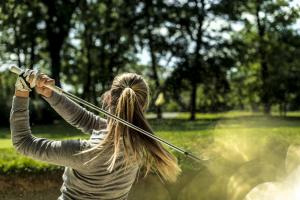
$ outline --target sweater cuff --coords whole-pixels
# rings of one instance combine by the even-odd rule
[[[55,106],[56,105],[61,101],[62,97],[63,96],[53,91],[52,96],[48,97],[42,96],[51,106]]]
[[[27,110],[29,106],[29,97],[24,97],[14,96],[13,99],[13,103],[12,107],[14,111],[25,110]]]

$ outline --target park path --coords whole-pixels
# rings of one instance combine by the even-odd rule
[[[163,118],[166,119],[173,119],[178,117],[179,113],[177,112],[164,112],[162,115]],[[146,117],[149,119],[155,119],[157,115],[156,113],[148,113],[150,114],[146,114]]]

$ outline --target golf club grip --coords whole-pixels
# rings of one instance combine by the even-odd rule
[[[20,75],[21,74],[23,70],[20,68],[14,65],[10,66],[9,70],[14,73],[18,75]]]
[[[10,66],[9,70],[14,73],[18,75],[20,75],[23,71],[22,69],[14,65],[13,65],[11,66]],[[51,85],[47,86],[46,87],[59,94],[63,94],[63,90],[60,88],[54,85],[53,86]]]
[[[61,88],[54,85],[50,85],[48,86],[44,86],[59,94],[63,94],[63,90]]]

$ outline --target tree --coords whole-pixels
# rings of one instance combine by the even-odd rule
[[[1,43],[2,43],[4,48],[1,54],[2,60],[4,60],[16,62],[19,67],[24,65],[30,68],[38,61],[39,55],[35,48],[43,48],[43,43],[37,45],[37,40],[40,40],[44,32],[37,26],[42,22],[41,17],[42,15],[38,1],[7,1],[1,5],[2,14],[0,19],[2,27]]]
[[[57,85],[59,86],[61,85],[60,81],[61,63],[61,52],[63,45],[65,41],[68,36],[70,28],[72,16],[75,10],[79,4],[80,0],[68,0],[64,1],[62,0],[52,1],[44,0],[42,1],[46,8],[45,23],[46,21],[46,32],[48,44],[48,50],[50,55],[51,61],[51,77],[55,80]]]
[[[230,41],[222,36],[230,31],[227,27],[229,24],[224,23],[216,29],[213,22],[220,15],[220,11],[216,9],[219,2],[202,0],[204,1],[193,1],[184,3],[178,2],[173,5],[172,11],[174,12],[172,22],[172,27],[171,31],[176,32],[175,36],[172,41],[174,46],[173,53],[177,58],[177,65],[170,78],[177,77],[179,82],[182,83],[180,79],[184,79],[189,82],[190,94],[190,119],[195,120],[196,111],[199,106],[200,102],[198,97],[202,94],[198,94],[200,85],[204,88],[205,96],[209,101],[202,101],[206,106],[206,111],[216,111],[221,108],[220,103],[225,105],[224,95],[229,92],[229,85],[226,76],[227,72],[234,64],[230,49]],[[216,98],[220,94],[220,98]],[[205,102],[211,102],[208,104]]]
[[[260,89],[260,100],[263,105],[263,110],[265,114],[270,114],[272,105],[274,102],[274,94],[272,91],[277,82],[273,82],[274,78],[281,75],[278,70],[274,70],[275,66],[272,62],[275,57],[280,57],[285,60],[286,56],[281,57],[280,51],[273,51],[282,41],[279,40],[281,34],[293,28],[291,27],[299,17],[299,8],[292,7],[289,1],[284,0],[280,1],[276,1],[268,0],[264,1],[260,0],[252,1],[232,1],[224,0],[222,1],[223,8],[231,19],[235,20],[244,24],[244,34],[240,34],[241,40],[246,38],[247,45],[246,45],[248,57],[252,58],[252,60],[248,59],[248,63],[244,63],[244,65],[250,65],[255,66],[255,63],[258,63],[260,67],[259,79]]]
[[[114,1],[81,1],[78,8],[74,14],[74,17],[71,23],[71,27],[72,37],[67,39],[63,55],[66,59],[73,61],[63,63],[63,71],[71,75],[65,80],[75,86],[81,90],[80,95],[84,98],[96,104],[99,104],[99,95],[108,89],[114,77],[128,65],[134,64],[136,60],[134,53],[134,40],[130,24],[135,20],[127,16],[133,8],[133,3],[116,0]],[[83,80],[79,85],[78,80]]]
[[[169,6],[164,0],[159,0],[151,1],[148,0],[136,5],[135,13],[136,19],[133,27],[137,37],[137,48],[145,49],[149,52],[150,58],[150,78],[154,81],[154,85],[153,102],[157,99],[159,95],[165,92],[165,87],[161,76],[159,72],[163,68],[168,66],[163,66],[159,63],[163,60],[166,60],[170,52],[170,48],[169,39],[171,37],[168,31],[168,27],[166,27],[166,23],[169,17]],[[157,119],[162,118],[162,110],[161,106],[157,105],[156,106]]]

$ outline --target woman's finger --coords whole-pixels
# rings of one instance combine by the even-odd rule
[[[45,85],[55,85],[55,80],[50,78],[48,78],[45,83]]]
[[[43,87],[44,86],[47,79],[47,76],[43,74],[38,77],[37,82],[36,82],[38,87]]]

